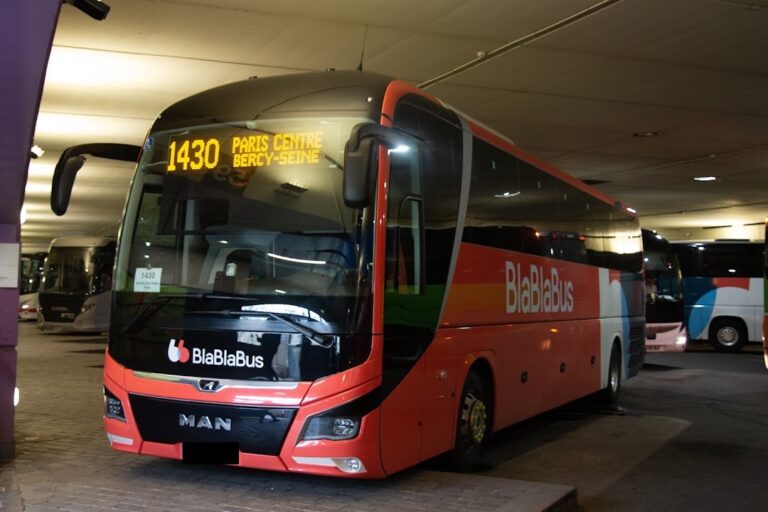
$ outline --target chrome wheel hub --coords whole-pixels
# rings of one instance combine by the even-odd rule
[[[482,443],[485,434],[487,421],[487,409],[484,403],[480,400],[472,393],[468,393],[464,401],[462,417],[465,436],[472,444],[479,445]]]
[[[737,343],[739,339],[738,331],[732,327],[728,326],[722,328],[718,330],[717,335],[717,339],[719,344],[726,346],[731,346]]]
[[[610,388],[614,391],[618,390],[619,378],[619,370],[618,365],[613,364],[610,371],[609,382]]]

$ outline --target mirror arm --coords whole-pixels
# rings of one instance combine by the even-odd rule
[[[377,142],[385,146],[390,149],[394,148],[410,139],[415,139],[419,140],[419,138],[413,135],[395,128],[385,127],[375,123],[363,123],[355,126],[352,130],[348,143],[348,147],[350,151],[354,152],[358,150],[363,139],[371,137]]]
[[[90,144],[77,145],[67,148],[62,154],[56,167],[67,159],[71,157],[83,155],[90,155],[95,157],[122,161],[137,162],[142,148],[136,145],[111,143],[92,143]]]
[[[63,151],[54,169],[51,194],[51,207],[54,213],[59,216],[63,215],[67,210],[75,177],[86,161],[84,155],[88,154],[95,157],[122,161],[137,162],[139,158],[142,148],[136,145],[107,143],[93,143],[69,147]]]
[[[363,208],[369,205],[371,194],[372,181],[376,173],[373,167],[376,163],[376,150],[380,146],[392,149],[409,142],[420,139],[406,132],[394,128],[386,127],[373,123],[360,123],[353,128],[345,147],[344,158],[344,180],[343,187],[345,204],[352,208]]]

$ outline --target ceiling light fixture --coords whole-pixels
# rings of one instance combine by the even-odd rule
[[[699,176],[697,177],[693,177],[694,181],[705,182],[715,181],[718,179],[714,176]]]
[[[30,149],[30,157],[34,159],[41,157],[45,153],[43,149],[39,146],[37,145],[33,145]]]

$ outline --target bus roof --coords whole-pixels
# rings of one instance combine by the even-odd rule
[[[379,120],[383,96],[387,87],[394,79],[379,74],[356,71],[329,71],[323,72],[294,74],[244,80],[209,89],[184,99],[168,107],[155,121],[153,132],[187,126],[194,120],[202,124],[214,122],[241,121],[253,119],[266,112],[272,114],[337,110],[341,112],[358,113],[373,120]],[[357,97],[349,95],[354,90],[359,91]],[[236,102],[230,101],[235,97],[241,99]]]
[[[401,80],[375,73],[356,71],[328,71],[324,72],[301,73],[243,80],[206,90],[186,98],[170,106],[159,115],[151,131],[161,131],[184,127],[196,122],[200,124],[242,121],[256,118],[267,111],[271,114],[328,111],[354,113],[378,122],[381,117],[384,98],[390,88],[413,88],[432,100],[467,120],[474,135],[509,152],[546,172],[635,217],[635,213],[610,196],[588,185],[576,178],[524,151],[511,140],[430,94]],[[241,98],[236,103],[231,98]],[[356,90],[358,95],[349,95]]]
[[[105,246],[112,242],[116,241],[115,237],[80,236],[79,236],[74,236],[70,237],[63,237],[57,238],[51,241],[50,248],[59,247],[100,247]]]

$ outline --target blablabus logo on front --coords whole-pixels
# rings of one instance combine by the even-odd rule
[[[574,305],[574,286],[572,281],[561,278],[557,269],[553,267],[547,272],[543,266],[532,264],[526,266],[506,260],[506,313],[569,313],[573,311]]]
[[[191,361],[191,364],[198,365],[241,368],[253,368],[260,369],[264,367],[264,359],[262,355],[250,355],[241,350],[231,352],[225,349],[216,349],[210,350],[203,348],[193,347],[190,355],[190,349],[184,346],[185,342],[182,338],[177,343],[175,339],[171,339],[168,346],[168,357],[170,361],[175,362],[186,363]]]

